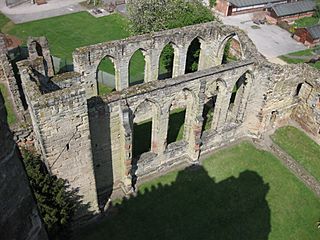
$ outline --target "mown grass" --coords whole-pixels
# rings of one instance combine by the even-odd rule
[[[6,29],[7,33],[11,34],[21,39],[25,43],[29,36],[37,37],[42,36],[46,36],[48,39],[52,55],[61,58],[66,59],[71,62],[72,58],[72,53],[76,48],[102,42],[120,39],[130,36],[127,30],[127,19],[118,14],[113,14],[105,17],[97,18],[93,17],[87,12],[81,12],[72,14],[45,19],[19,24],[13,25],[10,29]]]
[[[10,22],[10,18],[9,20],[5,15],[0,12],[0,29],[3,30],[3,28]]]
[[[298,162],[311,174],[320,182],[320,146],[310,138],[304,133],[298,129],[291,126],[287,126],[282,128],[278,129],[272,137],[273,141],[277,144],[286,152],[293,158]]]
[[[24,44],[25,44],[29,36],[37,37],[42,36],[46,36],[48,39],[52,56],[53,55],[64,60],[65,64],[72,64],[72,53],[76,48],[113,40],[123,39],[129,36],[128,25],[127,19],[119,14],[113,14],[105,17],[97,18],[93,17],[87,12],[82,12],[35,21],[19,24],[12,24],[8,27],[6,27],[5,32],[15,36],[22,40]],[[135,56],[131,59],[131,78],[133,83],[140,80],[143,75],[144,63],[143,55]],[[111,61],[102,61],[99,69],[114,75],[114,67]]]
[[[320,201],[311,191],[281,164],[279,160],[268,152],[257,150],[251,143],[244,142],[236,146],[217,152],[206,159],[203,163],[203,167],[189,168],[182,171],[175,171],[146,183],[139,187],[138,195],[128,200],[123,200],[121,204],[117,206],[112,215],[99,223],[95,223],[77,232],[73,238],[78,240],[101,239],[133,240],[156,239],[202,239],[275,240],[291,239],[296,240],[306,239],[311,240],[319,239],[320,233],[316,226],[320,213]]]
[[[312,56],[314,51],[317,50],[319,50],[320,48],[320,46],[318,46],[316,47],[307,49],[295,52],[289,54],[287,55],[294,56]]]
[[[13,106],[10,100],[10,98],[8,94],[7,88],[2,84],[0,84],[0,91],[3,96],[3,97],[5,101],[5,106],[7,110],[7,120],[9,125],[16,123],[16,117]]]
[[[183,140],[184,135],[184,131],[185,119],[186,109],[183,109],[180,108],[170,111],[169,122],[167,136],[167,144],[168,144],[182,140]]]
[[[102,96],[107,94],[111,93],[114,89],[102,83],[98,82],[98,95]]]
[[[280,56],[280,60],[281,59],[290,64],[293,64],[304,63],[304,60],[302,59],[291,58],[286,56]]]
[[[294,27],[300,28],[305,27],[309,27],[315,25],[319,23],[319,18],[318,18],[314,16],[310,17],[306,17],[299,19],[294,22]]]
[[[289,53],[290,54],[280,56],[279,58],[286,62],[290,64],[307,63],[311,66],[316,68],[319,69],[320,69],[320,61],[319,61],[315,63],[308,63],[308,59],[310,59],[314,56],[314,51],[318,50],[320,49],[319,45],[318,47],[313,48],[295,52]],[[306,57],[306,59],[302,59],[301,57]]]

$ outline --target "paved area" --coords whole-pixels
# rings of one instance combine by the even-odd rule
[[[242,14],[242,15],[226,17],[220,17],[224,24],[236,26],[245,31],[252,40],[257,47],[260,53],[269,59],[273,59],[281,55],[287,54],[291,52],[307,49],[304,45],[292,39],[290,33],[283,29],[277,26],[264,24],[265,25],[257,25],[252,22],[251,18],[253,14]]]
[[[32,4],[28,2],[15,7],[11,8],[6,7],[4,1],[0,1],[0,11],[10,18],[14,23],[20,23],[32,21],[56,16],[64,15],[81,11],[85,9],[78,4],[84,0],[47,0],[47,4],[40,5]]]

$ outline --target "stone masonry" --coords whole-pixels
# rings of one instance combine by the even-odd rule
[[[8,54],[8,50],[6,46],[4,34],[0,34],[0,84],[2,84],[6,86],[8,90],[8,91],[11,95],[12,102],[15,110],[19,119],[25,121],[26,119],[25,117],[26,113],[23,105],[22,98],[21,94],[19,89],[18,82],[15,78],[13,70],[12,65],[11,65],[7,55]]]
[[[44,72],[43,57],[36,56],[18,63],[23,87],[28,104],[37,144],[50,171],[62,178],[69,180],[72,187],[79,188],[84,203],[89,203],[92,211],[102,210],[109,197],[120,193],[127,194],[132,191],[132,183],[136,180],[141,181],[152,174],[164,172],[179,164],[186,163],[196,163],[201,155],[243,137],[259,138],[262,134],[270,129],[286,125],[289,120],[294,120],[318,140],[320,136],[320,72],[306,65],[295,65],[281,66],[270,63],[259,54],[251,41],[241,30],[215,22],[202,24],[137,36],[122,40],[103,43],[76,49],[73,54],[74,72],[53,76]],[[116,91],[106,96],[98,96],[96,73],[99,64],[107,56],[114,62]],[[144,153],[137,158],[133,158],[134,123],[140,123],[150,119],[152,123],[150,151]],[[182,108],[186,110],[183,140],[167,144],[167,136],[170,111]],[[129,87],[129,62],[135,51],[141,49],[145,59],[145,75],[144,83]],[[158,80],[159,60],[162,50],[169,42],[174,47],[173,78]],[[198,72],[185,74],[186,58],[189,45],[195,38],[199,39],[201,46]],[[242,56],[236,61],[222,65],[223,52],[227,42],[232,38],[238,40]],[[214,101],[211,128],[203,131],[204,107]]]
[[[23,164],[19,157],[16,145],[13,139],[13,135],[9,129],[6,119],[7,115],[2,96],[0,92],[0,171],[0,197],[1,201],[0,216],[0,233],[1,239],[30,240],[47,240],[47,235],[40,218],[39,214],[25,171]]]

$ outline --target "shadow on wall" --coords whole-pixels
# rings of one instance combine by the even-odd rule
[[[88,100],[88,105],[89,127],[90,131],[93,160],[94,171],[96,183],[97,192],[98,196],[98,202],[100,210],[102,211],[106,204],[112,193],[113,187],[113,170],[112,161],[111,144],[111,140],[110,117],[108,104],[107,106],[100,97],[95,97]]]
[[[128,200],[123,200],[123,204],[114,206],[110,211],[112,215],[98,224],[91,225],[81,231],[76,239],[104,239],[104,235],[111,239],[126,239],[130,240],[157,239],[210,239],[267,240],[271,230],[270,217],[270,209],[266,200],[269,187],[257,173],[252,171],[243,171],[238,178],[232,177],[217,183],[208,174],[204,168],[197,166],[193,166],[179,172],[175,181],[170,185],[158,185],[144,191],[139,191],[138,195]]]

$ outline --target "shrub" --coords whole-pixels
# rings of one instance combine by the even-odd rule
[[[67,230],[77,206],[77,201],[73,191],[70,190],[67,181],[49,174],[46,167],[38,156],[29,151],[23,150],[23,158],[30,184],[35,196],[39,210],[49,235],[53,238],[60,238],[67,235]]]

